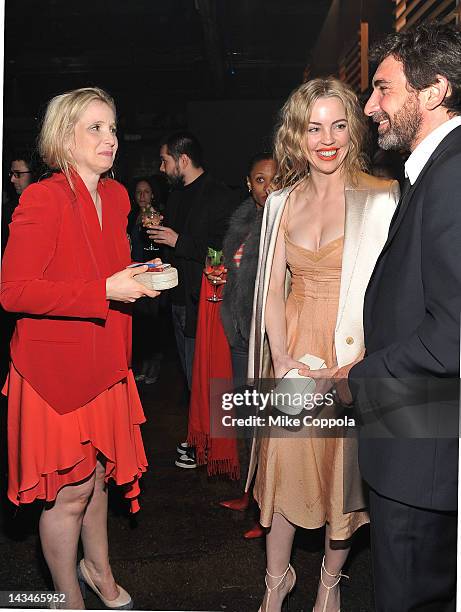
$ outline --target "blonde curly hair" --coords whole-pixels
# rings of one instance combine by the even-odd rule
[[[367,164],[363,152],[364,141],[367,129],[364,115],[356,95],[349,86],[333,77],[313,79],[301,85],[293,91],[281,110],[279,123],[276,129],[274,144],[274,155],[277,165],[277,171],[274,180],[274,187],[278,189],[294,185],[309,174],[309,165],[305,149],[305,141],[308,125],[314,104],[321,98],[337,97],[344,105],[349,128],[350,140],[349,150],[344,162],[344,171],[347,179],[353,183],[358,172],[366,169]]]

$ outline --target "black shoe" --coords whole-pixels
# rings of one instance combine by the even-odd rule
[[[189,469],[198,467],[195,458],[196,457],[189,454],[184,454],[179,456],[177,460],[175,461],[175,465],[178,467]]]
[[[189,446],[187,442],[182,442],[177,445],[176,450],[179,455],[187,454],[188,452],[192,447]]]

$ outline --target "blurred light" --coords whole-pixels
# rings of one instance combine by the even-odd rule
[[[142,137],[140,134],[131,134],[127,133],[123,135],[123,140],[132,142],[139,141],[143,138]]]

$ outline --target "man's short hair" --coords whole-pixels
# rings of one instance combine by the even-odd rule
[[[39,160],[36,152],[32,150],[26,149],[18,149],[13,151],[13,153],[11,156],[11,163],[14,161],[23,161],[31,172],[31,177],[33,181],[37,180],[40,168]]]
[[[389,34],[383,41],[377,43],[371,50],[370,59],[379,63],[391,55],[403,64],[403,70],[409,86],[418,92],[434,84],[438,75],[444,76],[451,85],[451,94],[445,98],[442,104],[450,113],[461,114],[461,33],[457,27],[439,22],[428,22],[402,32]]]
[[[166,145],[169,153],[177,162],[180,156],[184,154],[189,157],[194,167],[199,168],[203,166],[203,155],[202,148],[198,140],[191,132],[185,131],[176,131],[164,137],[160,144],[162,146]]]

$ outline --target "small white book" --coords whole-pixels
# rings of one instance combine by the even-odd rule
[[[316,389],[316,384],[314,378],[302,376],[298,372],[298,368],[294,368],[287,372],[277,385],[273,392],[274,401],[274,405],[279,411],[292,416],[297,416],[304,410],[304,406],[307,396],[314,394]],[[308,366],[312,370],[316,370],[326,368],[325,360],[310,354],[306,354],[297,360]]]

